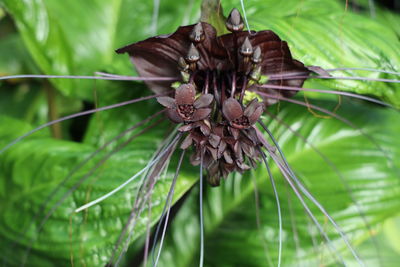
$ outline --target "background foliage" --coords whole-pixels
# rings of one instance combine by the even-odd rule
[[[167,124],[154,128],[111,158],[59,208],[46,224],[41,233],[37,233],[41,218],[34,217],[47,195],[62,181],[75,166],[111,138],[160,108],[152,101],[95,114],[87,120],[73,120],[62,125],[63,140],[53,139],[48,128],[0,155],[0,231],[3,262],[16,266],[27,255],[25,246],[33,245],[26,262],[33,266],[76,265],[99,266],[107,261],[116,240],[127,219],[139,186],[139,180],[125,190],[84,213],[72,215],[75,208],[111,190],[143,167],[165,137]],[[293,168],[309,189],[339,223],[369,266],[396,266],[400,251],[396,238],[400,237],[398,230],[400,201],[399,163],[400,143],[397,137],[400,130],[400,117],[398,112],[363,102],[345,99],[338,112],[360,129],[354,129],[334,119],[320,119],[303,108],[283,103],[269,110],[309,140],[307,144],[283,125],[266,117],[265,121],[278,140]],[[151,2],[133,0],[85,1],[28,0],[21,1],[3,0],[0,16],[0,74],[32,73],[90,75],[97,71],[135,75],[128,58],[114,53],[115,48],[155,35],[173,32],[179,25],[193,23],[200,17],[200,1],[179,2],[170,0],[160,0],[157,28],[153,18],[153,6]],[[250,27],[256,30],[272,29],[288,42],[294,56],[308,65],[318,65],[326,68],[345,67],[367,67],[398,71],[400,65],[399,16],[378,6],[373,18],[366,0],[346,9],[343,1],[302,0],[274,1],[249,0],[244,2]],[[230,178],[219,188],[205,188],[206,266],[265,266],[266,262],[274,266],[277,261],[278,228],[275,202],[265,170],[261,165],[257,170]],[[56,88],[57,94],[53,99],[61,116],[95,105],[101,106],[149,94],[141,83],[68,80],[41,81],[12,80],[0,83],[0,147],[47,120],[49,88]],[[198,192],[197,186],[191,189],[198,179],[198,169],[185,164],[177,185],[175,201],[186,193],[168,230],[160,266],[192,266],[197,264],[199,251]],[[284,217],[283,265],[290,266],[337,265],[294,195],[274,167],[274,177],[277,181]],[[152,197],[151,219],[145,212],[136,226],[132,241],[137,241],[128,254],[127,261],[140,262],[141,249],[147,225],[155,223],[159,218],[174,171],[176,157],[157,185]],[[400,106],[400,88],[397,84],[331,80],[322,82],[308,82],[304,87],[345,90],[379,97],[395,105]],[[117,144],[113,145],[78,171],[47,206],[47,211],[81,177]],[[335,231],[317,209],[312,209],[350,266],[356,263]],[[306,93],[312,103],[331,109],[338,103],[337,98]],[[337,74],[381,78],[396,78],[389,74],[349,71]],[[254,195],[254,181],[259,195],[261,227],[257,228]],[[239,1],[221,1],[226,15],[231,8],[241,6]],[[372,135],[380,146],[374,145],[364,134]],[[323,159],[312,147],[322,152],[329,160]]]

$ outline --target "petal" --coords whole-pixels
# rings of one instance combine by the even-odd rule
[[[182,123],[183,121],[182,119],[176,111],[175,109],[167,109],[166,114],[168,118],[172,121],[176,123]]]
[[[168,97],[164,96],[166,97],[158,97],[157,100],[159,103],[165,107],[172,109],[174,109],[176,107],[175,103],[175,99],[171,98],[172,97]]]
[[[244,115],[247,117],[250,117],[259,106],[260,106],[262,105],[258,102],[257,98],[254,98],[247,106],[244,111]]]
[[[209,108],[202,108],[204,109],[199,109],[194,112],[192,117],[191,120],[192,121],[197,121],[202,120],[209,116],[210,112],[211,114],[211,109]]]
[[[190,105],[194,103],[195,96],[196,92],[194,86],[191,84],[182,84],[176,89],[175,94],[175,100],[177,105],[181,105],[188,104]]]
[[[184,125],[178,128],[178,131],[182,132],[186,132],[191,130],[193,128],[193,124],[187,124],[185,125]]]
[[[234,98],[230,98],[224,101],[222,111],[225,117],[228,121],[232,121],[236,119],[241,117],[243,115],[243,111],[241,106],[239,102],[235,99]]]
[[[128,53],[140,76],[147,77],[180,77],[180,73],[178,65],[178,61],[180,57],[185,57],[189,50],[191,43],[190,36],[196,24],[187,26],[180,27],[173,34],[156,36],[121,48],[115,51],[118,53]],[[201,71],[210,67],[215,68],[221,62],[220,58],[224,58],[226,54],[225,50],[219,46],[216,40],[216,30],[210,24],[202,22],[201,24],[204,32],[204,40],[197,45],[200,55],[200,59],[197,65]],[[147,81],[146,83],[154,93],[163,93],[170,90],[171,81]]]
[[[232,157],[231,157],[229,152],[226,150],[225,151],[223,154],[225,160],[228,164],[232,164],[233,162],[233,161]]]
[[[259,106],[253,113],[252,115],[248,117],[249,121],[249,122],[251,125],[255,123],[260,117],[263,112],[263,106]]]
[[[208,107],[212,102],[214,98],[215,97],[211,94],[202,94],[194,103],[194,107],[197,108],[201,108]]]
[[[217,148],[221,140],[221,139],[218,135],[212,134],[210,134],[209,139],[209,143],[215,148]]]
[[[188,147],[192,145],[193,141],[193,140],[190,134],[189,133],[181,144],[180,148],[184,150],[188,148]]]

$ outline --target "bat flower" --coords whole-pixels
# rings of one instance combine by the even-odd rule
[[[165,96],[157,98],[158,102],[167,108],[166,115],[172,122],[185,124],[177,130],[187,135],[181,144],[181,149],[193,148],[193,153],[190,158],[192,165],[198,165],[203,158],[203,165],[208,171],[208,180],[211,185],[219,185],[221,178],[234,171],[242,172],[256,165],[260,158],[259,146],[267,143],[258,141],[261,136],[257,135],[254,124],[260,117],[266,107],[276,102],[275,98],[262,98],[263,102],[259,102],[256,97],[247,104],[247,100],[251,97],[250,91],[258,84],[271,84],[285,86],[301,87],[311,70],[293,58],[286,42],[281,40],[274,32],[268,30],[260,31],[245,31],[241,15],[237,9],[233,9],[226,21],[226,27],[230,33],[218,36],[214,27],[208,23],[202,22],[192,25],[180,27],[174,33],[152,37],[118,49],[117,53],[128,53],[139,74],[152,79],[145,82],[153,92],[159,94],[170,94],[173,89],[171,83],[159,77],[172,77],[182,84],[174,91],[174,98]],[[269,95],[289,97],[293,96],[297,91],[269,89],[264,87],[256,89]],[[289,76],[294,78],[284,79]]]
[[[263,104],[259,102],[256,98],[252,100],[244,110],[241,105],[237,100],[233,98],[228,98],[223,104],[222,111],[225,117],[228,121],[231,126],[237,129],[246,129],[252,126],[260,117],[263,112]]]
[[[204,94],[199,97],[195,100],[196,91],[193,85],[189,84],[182,84],[176,89],[175,94],[175,98],[167,97],[158,97],[157,100],[159,103],[167,108],[166,112],[169,119],[175,123],[190,122],[196,122],[204,119],[210,115],[211,111],[209,107],[213,100],[213,95],[209,94]]]

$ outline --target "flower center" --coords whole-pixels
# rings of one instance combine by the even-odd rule
[[[195,110],[194,106],[190,104],[182,104],[178,106],[178,111],[181,116],[188,120],[191,118]]]

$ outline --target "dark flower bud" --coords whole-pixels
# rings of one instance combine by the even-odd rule
[[[240,52],[243,56],[248,57],[252,55],[253,53],[253,48],[247,36],[246,38],[242,45],[240,49]]]
[[[200,55],[198,50],[197,49],[194,45],[193,42],[190,46],[186,59],[186,61],[190,63],[194,63],[198,61],[200,59]]]
[[[252,58],[252,62],[255,64],[257,64],[261,62],[262,61],[261,48],[258,46],[257,46],[254,51]]]
[[[241,31],[244,27],[243,21],[240,13],[235,7],[231,12],[226,22],[226,26],[228,30],[232,32],[236,32]]]
[[[193,27],[192,31],[189,36],[191,41],[197,43],[199,43],[203,41],[205,37],[203,28],[201,22],[199,22]]]
[[[249,76],[250,76],[250,79],[256,82],[258,82],[260,80],[261,76],[261,66],[257,66],[256,68],[252,70]]]
[[[183,71],[187,71],[189,69],[189,65],[188,65],[183,57],[180,57],[178,60],[178,65],[180,70]]]

